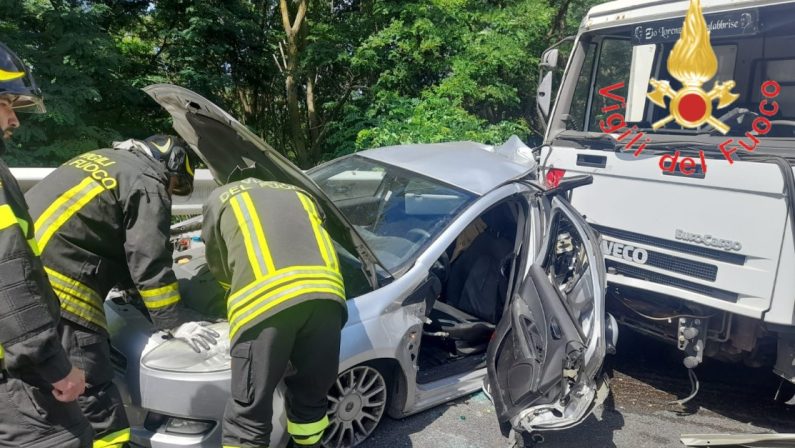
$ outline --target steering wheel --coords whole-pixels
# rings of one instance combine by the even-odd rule
[[[406,235],[407,235],[408,239],[418,244],[427,240],[431,238],[431,234],[425,230],[420,228],[413,228],[408,231]]]

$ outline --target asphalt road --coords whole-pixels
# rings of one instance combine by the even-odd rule
[[[636,448],[681,447],[680,434],[709,433],[795,432],[795,408],[774,403],[773,398],[779,383],[776,376],[766,369],[754,369],[738,365],[707,361],[697,369],[701,383],[700,394],[683,409],[667,403],[689,394],[689,381],[678,351],[668,345],[630,333],[624,333],[619,343],[618,353],[608,361],[612,394],[600,408],[580,426],[567,431],[548,435],[539,448]],[[491,404],[482,392],[401,420],[385,419],[370,438],[360,448],[482,448],[505,447],[509,444],[500,433]]]

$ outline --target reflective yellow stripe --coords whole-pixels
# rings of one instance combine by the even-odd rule
[[[14,225],[19,223],[10,205],[7,204],[0,206],[0,231]]]
[[[8,71],[0,69],[0,81],[4,81],[2,82],[14,80],[22,77],[25,75],[25,71],[21,72]]]
[[[329,424],[328,416],[324,416],[321,420],[311,423],[294,423],[288,419],[288,425],[287,429],[288,433],[294,436],[312,436],[322,432]]]
[[[79,210],[104,190],[103,186],[90,177],[87,177],[77,185],[67,191],[57,198],[42,214],[36,221],[35,225],[36,233],[36,238],[38,242],[39,248],[43,250],[54,233],[70,218]]]
[[[286,293],[296,292],[292,297],[302,294],[302,291],[307,291],[311,289],[327,289],[333,292],[333,295],[344,296],[343,290],[339,285],[329,281],[321,279],[317,280],[313,279],[303,279],[299,280],[294,280],[277,288],[275,288],[252,301],[248,301],[245,305],[229,313],[228,316],[230,321],[236,320],[247,314],[254,309],[264,305],[273,299],[279,299]]]
[[[95,440],[93,444],[93,448],[121,448],[122,444],[129,442],[131,437],[131,432],[130,428],[125,428]]]
[[[335,285],[324,283],[301,283],[296,284],[294,283],[278,289],[258,300],[254,302],[244,309],[240,310],[235,316],[229,316],[230,328],[230,336],[233,338],[240,329],[257,317],[278,305],[299,296],[314,293],[321,293],[330,294],[338,297],[344,303],[344,291]]]
[[[274,266],[266,240],[262,231],[262,227],[256,211],[251,203],[248,193],[244,192],[234,197],[230,200],[236,220],[244,238],[244,243],[249,261],[255,277],[259,278],[270,272],[275,271]]]
[[[231,287],[231,285],[229,283],[218,281],[219,285],[225,290],[228,291]]]
[[[35,238],[31,238],[26,240],[31,249],[33,253],[38,257],[41,253],[39,247]]]
[[[297,191],[296,193],[299,199],[307,213],[312,226],[314,235],[318,246],[318,249],[324,261],[326,266],[334,268],[333,262],[333,258],[330,254],[334,249],[329,247],[325,234],[325,230],[323,228],[317,211],[312,200],[307,197],[302,193]]]
[[[157,309],[177,303],[180,299],[180,295],[178,289],[178,283],[174,282],[165,286],[153,289],[145,290],[141,290],[140,293],[143,299],[145,306],[149,309]]]
[[[320,441],[323,435],[323,431],[315,435],[307,437],[301,437],[293,436],[293,440],[296,445],[304,445],[308,446],[313,445]]]
[[[249,292],[254,288],[260,286],[263,282],[267,282],[273,279],[294,273],[303,272],[307,273],[326,272],[333,272],[334,275],[338,275],[338,271],[328,271],[326,267],[322,266],[303,266],[297,265],[295,266],[289,266],[275,271],[269,276],[256,279],[242,288],[234,292],[229,298],[229,300],[234,300],[238,297]]]
[[[0,360],[1,362],[4,358],[4,354],[5,352],[3,347],[1,343],[0,345]]]
[[[192,178],[194,175],[194,171],[190,163],[190,156],[186,154],[185,159],[185,165],[186,171]]]
[[[303,283],[307,283],[320,284],[343,289],[341,279],[327,274],[319,274],[305,275],[298,274],[281,278],[273,282],[270,282],[250,294],[244,296],[233,302],[228,302],[228,316],[231,318],[237,314],[246,310],[253,306],[252,301],[259,302],[263,302],[274,292],[284,290],[285,287],[295,287]],[[267,288],[272,290],[263,294]]]
[[[266,289],[285,282],[299,278],[325,278],[343,288],[343,281],[341,276],[338,272],[330,270],[320,266],[294,266],[276,271],[273,275],[260,279],[255,280],[230,296],[228,300],[228,308],[233,309],[238,307],[242,302],[246,301],[252,296],[256,296],[263,293]]]
[[[26,237],[28,232],[29,223],[25,220],[16,216],[15,215],[10,205],[7,204],[0,206],[0,231],[16,224],[19,225],[23,235]],[[39,247],[36,242],[35,238],[31,238],[26,241],[36,256],[40,255]]]
[[[251,219],[256,238],[261,252],[261,256],[264,261],[267,272],[274,272],[275,268],[266,238],[263,231],[263,228],[256,210],[248,192],[243,192],[240,196]]]
[[[102,313],[89,303],[84,302],[81,298],[77,297],[72,294],[53,285],[53,290],[59,299],[61,306],[61,308],[76,316],[84,319],[99,326],[104,329],[107,329],[106,319],[105,318],[104,313]]]
[[[106,320],[103,307],[103,299],[95,292],[83,284],[49,268],[45,267],[51,285],[56,295],[60,300],[62,309],[67,311],[78,317],[82,318],[103,328],[106,328]]]
[[[104,301],[102,297],[92,289],[78,281],[70,278],[65,275],[58,272],[51,268],[45,267],[45,270],[50,278],[50,284],[57,285],[71,294],[84,300],[88,303],[93,303],[100,309]]]

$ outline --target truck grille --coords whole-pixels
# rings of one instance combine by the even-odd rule
[[[629,265],[612,260],[605,260],[605,265],[609,272],[624,275],[624,276],[671,286],[679,288],[725,301],[734,302],[738,301],[738,294],[709,286],[703,285],[662,274],[646,270],[635,266]]]
[[[711,259],[737,265],[744,265],[746,261],[746,257],[740,254],[704,247],[697,246],[690,244],[654,237],[632,232],[599,225],[591,224],[592,227],[604,235],[623,240],[628,241],[645,244]],[[678,264],[682,259],[676,258]],[[686,274],[690,275],[685,272],[680,272]]]
[[[705,280],[712,281],[716,280],[718,268],[714,265],[686,259],[648,250],[649,257],[645,265],[651,266],[675,272],[686,275]]]

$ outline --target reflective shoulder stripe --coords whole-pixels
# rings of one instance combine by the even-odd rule
[[[335,252],[327,233],[323,227],[317,210],[313,201],[300,191],[295,191],[298,197],[308,215],[318,247],[319,252],[327,267],[337,269],[336,262]]]
[[[275,270],[274,265],[267,242],[265,238],[259,218],[247,192],[243,192],[233,197],[229,200],[239,227],[243,235],[247,255],[255,277],[261,277]]]
[[[87,177],[79,183],[59,196],[39,217],[35,222],[36,237],[40,249],[44,249],[49,241],[56,231],[78,211],[98,195],[106,189],[103,186],[91,177]]]
[[[92,448],[116,448],[130,441],[131,435],[131,428],[125,428],[102,437],[95,440]]]
[[[10,205],[6,204],[1,206],[0,207],[0,231],[16,224],[20,226],[23,236],[27,236],[27,232],[30,224],[24,219],[17,217],[14,213]],[[35,238],[31,238],[26,241],[36,256],[41,255]]]
[[[174,282],[165,286],[152,289],[142,290],[139,291],[141,295],[145,305],[149,309],[159,309],[179,302],[180,298],[178,287],[178,283]]]

